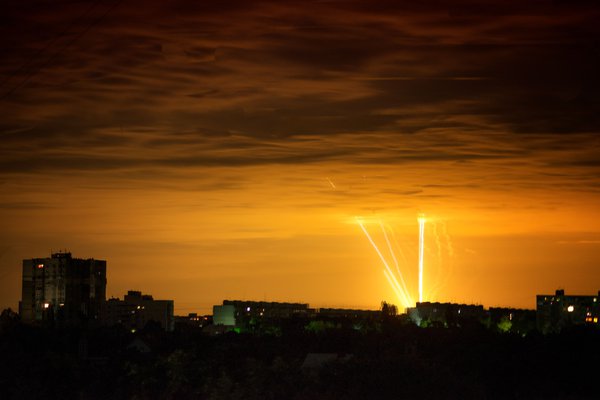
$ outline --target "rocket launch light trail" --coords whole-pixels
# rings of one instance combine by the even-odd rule
[[[403,298],[399,288],[397,288],[393,281],[394,277],[390,275],[388,271],[384,269],[383,271],[385,276],[389,283],[392,288],[396,294],[399,300]]]
[[[366,227],[361,218],[355,217],[358,224],[374,249],[385,267],[383,271],[388,282],[396,295],[402,306],[411,307],[415,304],[409,291],[389,236],[386,227],[382,221],[378,221],[389,251],[396,268],[396,275],[392,270],[384,255],[375,242]],[[418,302],[424,302],[424,255],[425,223],[428,221],[424,214],[419,214],[417,218],[419,226],[418,261]],[[406,265],[409,265],[403,252],[395,237],[393,229],[390,228],[391,234]],[[441,261],[441,242],[436,230],[435,235],[438,248],[438,257]],[[430,290],[428,297],[432,294]]]
[[[413,302],[408,290],[402,274],[396,257],[390,242],[384,225],[380,221],[380,226],[384,235],[388,248],[392,256],[400,281],[404,293],[405,293],[408,300],[412,306]]]
[[[406,307],[412,306],[412,301],[409,300],[409,297],[405,291],[401,287],[385,259],[385,258],[374,241],[373,240],[362,222],[357,218],[355,219],[359,225],[369,241],[379,256],[381,260],[385,267],[384,272],[385,275],[397,296],[400,302]]]
[[[424,214],[420,214],[418,218],[419,228],[419,260],[418,267],[419,271],[418,278],[418,286],[419,302],[423,302],[423,261],[424,239],[424,231],[425,223],[426,219]]]

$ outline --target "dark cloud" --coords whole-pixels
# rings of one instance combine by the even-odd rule
[[[541,147],[533,135],[577,135],[581,144],[592,142],[600,127],[598,25],[599,10],[586,2],[568,3],[540,1],[524,4],[497,2],[436,2],[425,5],[406,2],[278,2],[264,1],[190,2],[123,2],[117,6],[92,2],[29,2],[10,2],[0,26],[0,46],[7,60],[0,68],[2,171],[11,173],[62,170],[103,170],[161,167],[173,168],[308,163],[335,160],[363,163],[384,162],[468,161],[533,157],[554,149]],[[479,132],[480,142],[461,143],[460,132]],[[316,142],[307,147],[294,142],[295,137],[311,136]],[[435,142],[441,136],[406,138],[418,134],[429,135],[433,132],[446,132],[443,142]],[[372,141],[348,139],[349,135],[374,135]],[[491,149],[507,141],[518,141],[511,149]],[[576,161],[572,165],[596,167],[594,162]],[[561,151],[578,146],[562,144]],[[377,144],[380,134],[388,138]]]

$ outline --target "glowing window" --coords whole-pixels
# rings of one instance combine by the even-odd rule
[[[44,268],[44,264],[38,264],[37,267],[39,269],[43,269]]]
[[[569,305],[567,308],[568,313],[569,312],[573,312],[574,311],[574,307],[573,305]]]
[[[43,309],[48,309],[49,307],[49,303],[44,303],[43,307],[45,308]]]
[[[247,307],[246,310],[248,312],[252,309],[249,307]]]

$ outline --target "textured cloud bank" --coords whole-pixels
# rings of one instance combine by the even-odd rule
[[[87,158],[92,148],[128,148],[143,156],[145,150],[137,136],[150,129],[158,136],[153,143],[179,143],[184,153],[189,144],[203,145],[207,139],[239,136],[242,140],[239,145],[259,152],[267,141],[290,147],[292,159],[306,149],[291,146],[286,140],[302,134],[325,138],[339,133],[363,135],[385,131],[391,142],[403,142],[408,135],[437,130],[476,132],[496,146],[493,132],[524,134],[524,147],[530,134],[596,133],[599,125],[597,71],[600,67],[596,7],[538,2],[520,8],[501,4],[441,3],[429,8],[392,2],[369,5],[364,2],[333,2],[262,2],[165,2],[79,2],[75,3],[21,2],[10,4],[2,26],[2,84],[4,160],[10,160],[14,150],[67,149]],[[338,153],[316,155],[315,160],[338,157]],[[233,161],[225,156],[220,163],[227,165]],[[234,149],[239,144],[235,140],[227,141]]]

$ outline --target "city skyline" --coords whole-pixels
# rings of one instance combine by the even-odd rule
[[[381,249],[387,249],[386,232],[413,299],[418,293],[419,214],[427,215],[424,236],[424,300],[535,309],[535,295],[563,288],[569,293],[594,294],[600,285],[600,84],[599,9],[585,2],[536,2],[529,4],[438,2],[434,7],[401,2],[325,1],[303,2],[147,2],[93,1],[59,4],[35,1],[7,4],[0,28],[0,141],[0,307],[16,308],[20,297],[21,261],[65,248],[78,257],[107,259],[107,299],[132,289],[175,300],[175,313],[205,312],[225,298],[299,302],[335,307],[377,308],[381,301],[399,303],[383,272],[382,261],[356,221],[361,221]],[[392,255],[384,255],[394,269]]]

